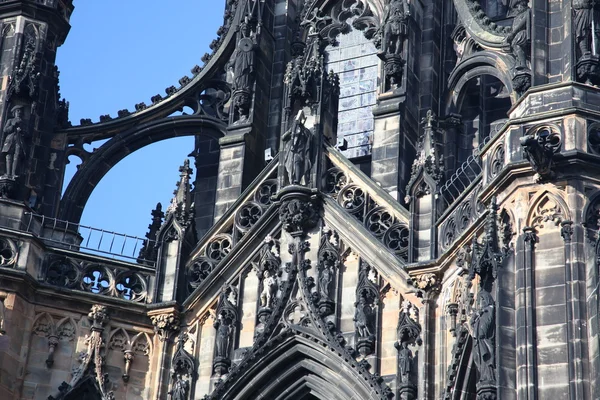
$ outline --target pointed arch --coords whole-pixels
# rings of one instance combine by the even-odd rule
[[[145,332],[140,332],[131,338],[131,347],[134,352],[141,352],[143,347],[146,347],[147,355],[151,357],[153,349],[151,337]],[[138,350],[136,350],[138,345],[140,346]]]
[[[52,316],[46,312],[42,312],[35,317],[32,327],[32,331],[35,335],[40,336],[46,337],[50,335],[55,335],[56,331],[56,324]]]
[[[446,386],[446,392],[443,398],[445,400],[470,400],[476,397],[476,372],[472,356],[472,352],[473,342],[472,337],[468,332],[467,328],[463,324],[457,333],[457,340],[453,349],[451,363],[448,370]]]
[[[583,223],[586,228],[593,231],[597,231],[599,227],[598,224],[600,221],[600,190],[596,190],[591,196],[589,196],[588,200],[583,209]]]
[[[526,226],[529,226],[542,228],[544,224],[551,221],[556,225],[565,220],[571,220],[571,215],[568,207],[561,194],[553,189],[546,189],[532,199],[530,207],[527,213],[526,222]]]
[[[131,342],[130,337],[126,330],[122,328],[117,328],[112,331],[109,335],[109,339],[107,343],[108,345],[108,350],[113,350],[122,351],[130,347]]]
[[[77,325],[72,317],[66,317],[56,322],[56,333],[61,341],[62,340],[73,341],[77,336]]]
[[[263,353],[263,357],[256,362],[237,372],[237,379],[232,379],[219,398],[225,400],[242,400],[258,398],[287,400],[309,398],[314,398],[326,400],[366,399],[379,399],[384,398],[383,394],[376,391],[366,379],[334,352],[329,351],[329,346],[309,334],[291,336],[284,340],[269,351]],[[339,382],[354,382],[354,385],[340,385]]]
[[[490,75],[498,79],[506,88],[510,95],[511,104],[515,104],[517,97],[514,91],[511,77],[505,72],[510,70],[511,63],[508,57],[499,53],[490,51],[481,51],[466,59],[457,65],[452,72],[448,79],[448,87],[446,96],[445,115],[449,115],[459,110],[463,99],[465,85],[472,79],[478,76],[485,75]]]

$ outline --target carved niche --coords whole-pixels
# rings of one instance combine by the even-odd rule
[[[216,330],[215,347],[215,355],[213,363],[213,370],[216,375],[220,376],[228,373],[231,363],[231,356],[233,335],[238,321],[237,298],[237,288],[226,284],[221,290],[216,312],[218,317],[213,324]]]

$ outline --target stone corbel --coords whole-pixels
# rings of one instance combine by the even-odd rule
[[[54,363],[54,356],[55,350],[59,343],[59,338],[56,334],[52,334],[48,336],[48,356],[45,362],[48,368],[52,367]]]
[[[128,348],[123,351],[125,366],[124,372],[122,376],[123,381],[126,383],[129,381],[130,377],[129,372],[132,364],[135,357],[133,350],[130,348]]]
[[[155,331],[161,342],[170,341],[179,329],[180,319],[180,312],[174,308],[157,310],[149,312],[149,315]]]

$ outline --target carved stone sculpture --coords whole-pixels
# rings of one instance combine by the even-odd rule
[[[480,307],[473,315],[470,322],[473,331],[474,339],[474,354],[473,358],[480,375],[479,382],[495,382],[495,304],[491,294],[484,290],[481,290],[478,295]]]
[[[304,126],[306,118],[302,110],[300,110],[291,128],[283,135],[282,140],[287,143],[285,149],[284,162],[287,175],[290,184],[301,185],[304,181],[304,185],[310,185],[310,173],[312,165],[311,159],[312,141],[312,132]]]
[[[375,306],[377,302],[379,294],[378,286],[370,279],[369,274],[375,272],[368,264],[363,261],[359,268],[359,281],[357,286],[354,319],[357,351],[364,356],[371,354],[374,350],[375,344],[375,321],[376,311]]]
[[[533,169],[536,173],[536,181],[540,181],[546,179],[550,179],[554,176],[553,165],[553,155],[560,149],[560,137],[548,129],[540,129],[532,134],[528,134],[520,139],[520,143],[523,148],[525,157],[530,163]]]
[[[404,41],[407,35],[407,19],[410,15],[409,4],[408,6],[407,0],[389,0],[386,4],[384,10],[383,25],[382,23],[383,30],[382,51],[387,54],[402,55]]]
[[[217,308],[217,319],[214,324],[216,330],[215,347],[215,356],[213,364],[213,370],[218,375],[222,375],[227,373],[231,364],[230,355],[232,344],[232,338],[234,330],[234,326],[237,320],[237,309],[230,299],[235,299],[236,293],[235,288],[231,286],[224,286],[221,291]]]
[[[417,398],[416,373],[415,362],[413,352],[409,346],[413,347],[422,343],[420,336],[421,332],[421,326],[416,320],[418,319],[417,308],[405,299],[402,304],[402,311],[400,312],[397,333],[397,341],[394,345],[398,352],[398,398],[406,400],[412,400]]]
[[[182,375],[178,374],[172,388],[171,392],[170,392],[172,400],[187,400],[188,398],[190,388],[189,381],[183,379]]]
[[[364,297],[360,297],[357,305],[356,306],[354,317],[355,327],[358,340],[359,339],[367,339],[373,335],[373,318],[374,314],[371,306],[367,303],[367,299]]]
[[[572,6],[574,13],[574,21],[576,41],[578,48],[580,52],[579,56],[584,56],[589,53],[597,54],[598,41],[600,38],[599,32],[597,25],[600,21],[598,19],[599,14],[598,3],[591,0],[573,0]]]
[[[398,353],[399,367],[400,379],[401,383],[409,383],[412,370],[413,355],[411,350],[408,347],[408,342],[402,342],[399,349]]]
[[[332,282],[333,276],[332,266],[326,263],[324,263],[319,279],[319,293],[322,298],[329,299],[330,293],[330,287]]]
[[[17,105],[12,108],[11,111],[12,117],[8,119],[4,127],[3,132],[4,141],[1,152],[4,155],[6,163],[6,168],[5,175],[11,177],[16,177],[19,166],[19,158],[26,153],[25,152],[23,137],[25,133],[25,123],[22,117],[23,115],[23,106]]]
[[[263,277],[262,284],[263,286],[260,297],[261,303],[261,307],[271,308],[276,295],[278,286],[277,280],[268,269],[263,272]]]
[[[251,103],[251,96],[252,86],[254,82],[254,65],[256,44],[253,38],[253,33],[251,29],[251,25],[247,19],[240,25],[240,34],[241,38],[238,42],[233,62],[234,86],[233,102],[235,110],[232,123],[242,123],[248,120]]]
[[[515,14],[512,25],[512,31],[507,35],[506,40],[516,60],[515,69],[518,70],[527,69],[527,56],[529,52],[530,35],[531,27],[531,13],[526,0],[517,0],[513,6]]]
[[[170,394],[170,400],[188,400],[190,392],[190,381],[197,378],[196,373],[196,366],[194,358],[184,349],[184,345],[189,336],[183,332],[179,336],[177,349],[172,361],[173,366],[171,372],[172,385],[171,389],[168,393]]]
[[[217,327],[216,344],[215,348],[216,352],[215,353],[216,357],[225,358],[228,356],[230,345],[231,327],[228,321],[220,321]]]
[[[378,56],[384,61],[385,83],[384,91],[391,90],[400,85],[402,78],[404,61],[402,55],[404,48],[404,42],[408,35],[408,27],[407,20],[410,15],[409,6],[407,0],[389,0],[385,6],[380,33],[381,41],[381,51]]]

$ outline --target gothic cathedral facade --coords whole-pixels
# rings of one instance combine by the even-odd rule
[[[15,400],[152,400],[311,400],[387,399],[422,400],[600,399],[600,270],[600,2],[591,0],[225,0],[223,24],[200,66],[148,101],[95,120],[69,121],[67,102],[61,98],[55,57],[68,32],[73,0],[9,0],[0,4],[0,399]],[[81,214],[94,188],[108,171],[134,150],[175,136],[194,136],[193,160],[184,162],[172,202],[154,209],[146,238],[140,239],[80,225]],[[82,161],[72,180],[62,185],[69,155]],[[91,152],[83,144],[109,139]]]

